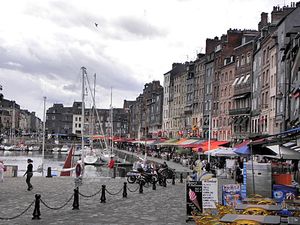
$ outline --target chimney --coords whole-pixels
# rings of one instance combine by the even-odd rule
[[[277,23],[292,11],[297,7],[297,3],[296,5],[296,7],[294,3],[291,3],[291,7],[287,6],[289,5],[285,6],[284,5],[281,9],[279,6],[275,7],[273,7],[273,11],[271,13],[271,23],[277,24]]]
[[[262,12],[261,15],[261,20],[258,24],[258,29],[260,32],[262,28],[268,25],[268,13]],[[273,10],[275,9],[273,6]]]

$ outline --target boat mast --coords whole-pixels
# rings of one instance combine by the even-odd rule
[[[110,110],[111,116],[110,114],[111,124],[111,153],[112,155],[113,147],[113,114],[112,99],[112,86],[111,88],[111,97]]]
[[[93,143],[94,127],[95,120],[94,111],[96,110],[95,103],[95,94],[96,78],[96,72],[94,75],[94,80],[93,99],[92,97],[93,103],[92,111],[91,122],[92,122],[91,125],[91,136],[92,134],[91,141],[91,149],[93,149]]]
[[[46,114],[46,98],[45,96],[43,97],[44,103],[43,118],[43,130],[42,134],[43,132],[42,141],[42,176],[44,176],[44,160],[45,144],[45,130]]]
[[[85,67],[81,67],[82,73],[82,99],[81,116],[81,140],[82,138],[81,143],[81,159],[84,167],[84,124],[85,116],[84,118],[85,105],[84,100],[85,102],[84,94],[85,88],[84,84],[85,80],[86,69]]]

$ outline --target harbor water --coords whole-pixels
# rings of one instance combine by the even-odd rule
[[[27,166],[27,159],[33,159],[33,164],[34,176],[42,176],[42,173],[40,169],[43,161],[42,158],[42,153],[39,151],[28,151],[30,152],[22,151],[0,151],[0,158],[8,168],[11,167],[17,168],[17,176],[23,176],[26,170]],[[62,170],[67,154],[58,152],[45,152],[44,157],[44,164],[43,166],[44,176],[46,176],[48,167],[51,167],[51,176],[60,176],[60,171]],[[108,167],[104,164],[103,166],[85,165],[85,177],[107,177],[109,173]],[[79,156],[73,156],[73,165],[79,160]],[[73,171],[73,176],[75,176],[74,173]]]

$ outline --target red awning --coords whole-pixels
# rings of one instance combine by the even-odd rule
[[[197,152],[200,148],[202,152],[207,152],[205,151],[212,150],[218,148],[218,147],[229,143],[228,141],[219,141],[211,140],[210,143],[210,147],[209,145],[209,141],[204,141],[206,142],[201,143],[195,148],[193,148],[193,151],[196,151]]]

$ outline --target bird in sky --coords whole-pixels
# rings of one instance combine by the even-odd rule
[[[98,27],[98,25],[99,24],[95,23],[95,26]]]

